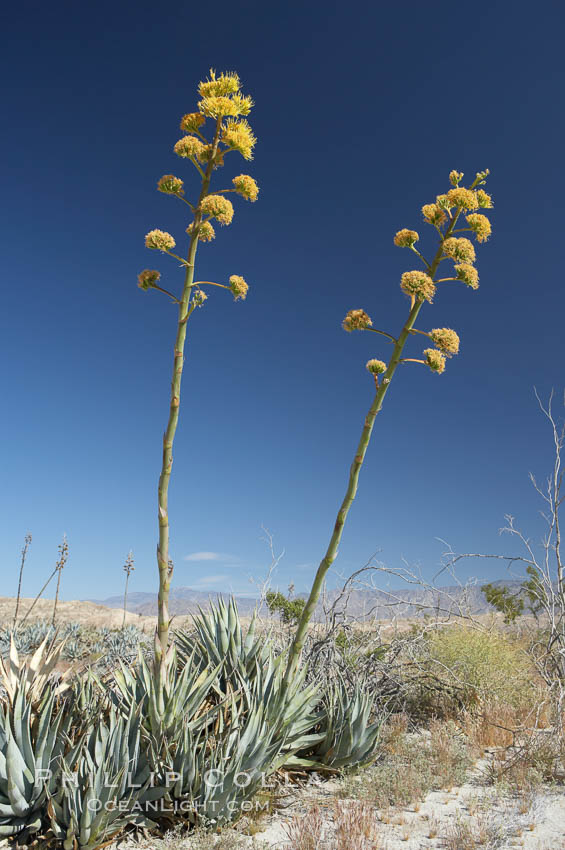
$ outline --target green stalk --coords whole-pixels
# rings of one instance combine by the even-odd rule
[[[297,627],[293,642],[290,649],[285,676],[285,683],[289,681],[296,670],[305,641],[309,624],[320,596],[325,576],[336,558],[346,520],[357,491],[359,476],[370,440],[376,416],[381,409],[386,394],[400,361],[404,347],[423,304],[423,300],[416,300],[412,306],[406,322],[396,341],[391,359],[376,392],[374,399],[366,416],[358,446],[350,470],[346,493],[338,512],[334,527],[326,553],[317,570],[308,599]],[[443,241],[450,236],[460,213],[455,213],[441,241],[433,261],[426,271],[433,281],[443,254]]]
[[[29,546],[31,544],[32,538],[31,533],[27,533],[24,539],[24,546],[21,552],[21,560],[17,594],[15,611],[13,623],[13,630],[16,627],[19,610],[21,595],[21,589],[23,573],[25,565],[25,562]]]
[[[123,614],[122,631],[125,627],[126,623],[127,601],[127,596],[129,577],[129,571],[126,575],[125,589],[124,596]]]
[[[198,230],[202,219],[201,204],[208,192],[213,168],[213,160],[218,147],[221,123],[218,118],[213,143],[212,154],[202,181],[202,186],[194,218],[188,252],[183,292],[179,304],[177,332],[175,343],[168,423],[163,438],[162,464],[158,488],[158,506],[159,540],[157,550],[157,559],[159,574],[158,615],[157,631],[155,643],[155,667],[157,675],[161,677],[164,672],[165,659],[169,640],[170,619],[169,614],[169,597],[173,568],[169,555],[168,491],[173,461],[173,446],[179,415],[181,384],[184,362],[184,353],[187,330],[187,322],[195,306],[191,303],[191,292],[194,280],[194,267],[198,241]]]

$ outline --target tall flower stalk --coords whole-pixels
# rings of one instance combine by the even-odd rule
[[[158,677],[163,676],[169,637],[169,595],[173,569],[169,546],[169,516],[168,491],[173,462],[173,445],[179,417],[181,388],[188,323],[196,308],[202,307],[207,299],[206,287],[213,286],[230,290],[236,300],[244,300],[249,287],[243,277],[231,274],[226,284],[195,280],[195,262],[198,244],[215,239],[214,221],[221,225],[230,225],[235,211],[226,195],[232,191],[252,202],[256,200],[259,192],[255,179],[245,174],[233,177],[230,188],[210,191],[214,172],[223,166],[227,153],[237,152],[246,160],[251,160],[256,139],[246,118],[254,104],[250,97],[242,94],[238,75],[230,72],[218,75],[212,70],[208,79],[199,84],[197,111],[184,115],[179,126],[185,135],[174,145],[174,151],[180,158],[191,163],[200,179],[200,188],[194,191],[195,199],[189,200],[185,197],[183,180],[173,175],[165,175],[157,182],[158,191],[179,199],[189,210],[189,222],[186,231],[189,237],[186,259],[173,252],[176,242],[172,235],[160,230],[152,230],[145,237],[145,247],[167,254],[179,262],[184,271],[184,282],[179,296],[158,284],[161,276],[157,270],[146,269],[138,275],[138,285],[144,292],[150,289],[166,294],[178,308],[168,419],[163,439],[162,464],[158,487],[158,515],[159,533],[157,551],[157,561],[159,576],[158,619],[155,643],[155,670]]]
[[[59,558],[56,565],[57,579],[56,591],[53,610],[52,621],[52,626],[55,626],[60,587],[62,572],[68,559],[69,551],[68,542],[65,534],[63,536],[63,540],[59,547]]]
[[[350,470],[345,496],[339,509],[327,549],[317,571],[291,646],[285,675],[287,682],[297,667],[310,622],[320,595],[325,577],[336,557],[347,517],[356,494],[359,476],[370,440],[375,420],[398,367],[402,363],[416,363],[425,365],[438,375],[444,371],[447,357],[459,352],[459,338],[456,332],[448,328],[438,328],[427,331],[418,330],[414,325],[425,302],[433,303],[437,284],[458,281],[473,289],[478,289],[478,273],[474,265],[475,249],[470,239],[453,235],[468,230],[480,242],[485,242],[491,232],[490,220],[476,209],[492,207],[492,198],[480,186],[485,185],[488,170],[478,173],[468,189],[461,185],[463,174],[452,170],[449,176],[451,187],[446,194],[437,195],[435,203],[424,205],[422,212],[425,222],[434,227],[439,237],[439,244],[432,259],[428,261],[416,247],[420,235],[414,230],[404,229],[396,233],[393,241],[397,246],[410,249],[417,255],[425,269],[404,272],[401,277],[401,290],[411,299],[408,316],[398,336],[373,328],[371,319],[363,309],[349,310],[342,324],[346,331],[358,330],[374,332],[388,339],[394,347],[388,363],[378,359],[370,359],[365,366],[375,381],[375,394],[365,419],[357,449]],[[434,346],[423,350],[424,359],[403,357],[404,349],[409,338],[417,334],[426,336]],[[454,269],[443,277],[438,278],[439,264],[446,260],[454,262]],[[457,227],[464,216],[466,226]]]
[[[21,558],[17,593],[15,610],[13,624],[13,628],[15,629],[17,622],[21,597],[21,590],[23,574],[27,553],[32,541],[32,535],[28,532],[25,536],[24,541],[24,545],[21,551]]]
[[[124,596],[122,629],[125,628],[127,612],[127,601],[128,587],[130,575],[135,569],[134,563],[133,552],[130,550],[123,568],[126,574]]]

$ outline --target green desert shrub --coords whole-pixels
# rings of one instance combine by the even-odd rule
[[[423,660],[423,665],[427,672],[446,686],[445,697],[449,703],[449,695],[459,703],[469,708],[486,701],[500,703],[517,710],[522,710],[532,706],[536,699],[535,670],[531,661],[517,639],[511,636],[494,631],[455,626],[434,632],[427,643],[426,656]]]

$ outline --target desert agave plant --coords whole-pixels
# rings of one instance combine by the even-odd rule
[[[146,813],[159,809],[157,803],[164,795],[166,788],[153,784],[151,764],[141,745],[141,724],[139,710],[132,710],[124,717],[112,706],[107,717],[91,727],[61,760],[61,773],[56,791],[50,795],[47,809],[53,834],[61,843],[64,850],[95,850],[102,847],[129,824],[151,827],[155,825]]]
[[[35,833],[41,828],[46,806],[46,795],[55,788],[60,775],[59,760],[64,748],[64,738],[69,726],[69,717],[54,711],[55,695],[50,691],[36,716],[29,698],[29,688],[23,670],[9,700],[5,701],[0,710],[0,836]]]
[[[386,715],[381,715],[375,723],[369,723],[374,710],[374,698],[370,696],[359,682],[354,685],[353,690],[347,688],[343,680],[331,685],[324,695],[324,709],[320,719],[320,731],[324,735],[314,748],[302,751],[296,758],[296,762],[308,767],[340,769],[364,766],[374,760],[378,754],[381,730],[386,719]]]
[[[200,615],[194,619],[195,632],[186,630],[177,630],[174,635],[180,661],[184,664],[192,657],[201,664],[203,669],[208,669],[222,665],[219,683],[222,692],[226,692],[228,683],[237,688],[239,677],[248,680],[254,676],[257,668],[268,662],[270,650],[268,638],[256,635],[256,618],[254,614],[247,633],[244,637],[237,606],[232,596],[227,605],[220,596],[217,605],[211,605],[209,612],[200,611]]]
[[[248,161],[252,159],[256,139],[246,119],[254,105],[252,98],[242,93],[239,75],[231,72],[218,75],[211,69],[209,78],[199,84],[197,111],[186,114],[181,120],[180,128],[184,135],[174,144],[174,152],[191,170],[185,196],[184,180],[172,174],[162,175],[157,184],[157,190],[181,201],[189,219],[182,225],[188,236],[186,258],[174,252],[176,241],[172,235],[159,229],[152,230],[145,236],[145,245],[149,249],[162,252],[181,264],[184,279],[178,296],[160,284],[161,272],[146,268],[138,275],[138,284],[141,290],[164,293],[178,309],[168,418],[163,439],[162,463],[158,486],[158,516],[159,536],[157,550],[159,581],[157,639],[155,643],[155,676],[165,678],[164,667],[169,639],[169,594],[174,565],[170,557],[168,492],[173,463],[173,446],[179,418],[185,347],[189,325],[208,299],[208,287],[222,288],[232,294],[235,300],[245,300],[249,286],[242,276],[233,274],[225,283],[195,279],[195,266],[197,249],[200,243],[208,243],[216,237],[214,225],[231,225],[235,209],[226,194],[233,193],[252,203],[257,200],[259,190],[254,178],[244,173],[233,177],[229,185],[210,191],[214,173],[222,168],[228,156],[231,163],[233,153]]]
[[[60,660],[65,646],[65,639],[56,645],[48,645],[49,636],[44,639],[31,658],[20,659],[14,640],[12,635],[9,655],[6,660],[0,658],[0,682],[6,690],[9,700],[13,702],[16,693],[23,687],[30,702],[34,704],[40,703],[47,689],[51,690],[58,695],[64,692],[68,687],[67,679],[70,674],[70,670],[57,674],[55,679],[56,667]]]
[[[206,699],[212,684],[218,676],[219,667],[212,670],[201,670],[189,659],[181,669],[177,662],[175,644],[170,645],[166,662],[166,677],[159,687],[142,652],[139,652],[137,664],[129,667],[123,664],[113,675],[117,690],[114,695],[116,699],[116,705],[128,710],[139,709],[144,731],[155,741],[175,735],[178,728],[206,710]]]
[[[247,681],[241,679],[240,687],[248,709],[251,713],[260,711],[279,746],[279,750],[272,769],[296,766],[294,753],[302,749],[314,746],[323,736],[313,731],[320,718],[316,712],[320,699],[319,687],[317,683],[305,684],[307,670],[304,666],[286,684],[284,680],[284,656],[275,658],[271,656],[265,665],[256,664],[255,674]]]
[[[188,728],[184,728],[175,745],[176,751],[167,768],[177,779],[168,791],[168,798],[174,802],[184,801],[183,808],[194,822],[199,818],[206,823],[220,825],[236,820],[241,814],[243,804],[252,798],[268,776],[274,771],[277,756],[284,742],[267,721],[263,707],[259,706],[247,712],[242,704],[230,699],[230,721],[219,735],[201,734],[197,740]]]
[[[54,638],[56,630],[51,624],[44,621],[38,621],[20,627],[3,629],[0,633],[0,654],[5,655],[9,653],[12,637],[18,651],[24,655],[32,653],[41,643],[46,637],[50,640]]]
[[[416,328],[415,324],[425,303],[431,304],[438,291],[438,284],[458,283],[476,291],[480,277],[474,265],[476,253],[472,241],[458,234],[468,232],[479,243],[485,242],[491,234],[491,221],[478,209],[489,209],[493,206],[491,196],[480,187],[486,183],[488,170],[478,173],[468,188],[462,185],[463,173],[453,170],[449,176],[451,187],[446,193],[438,195],[434,203],[423,205],[422,212],[424,221],[434,229],[439,241],[429,260],[415,247],[420,238],[418,232],[403,227],[394,237],[394,244],[415,254],[424,268],[404,272],[401,276],[400,289],[409,299],[408,315],[397,336],[374,328],[372,320],[363,309],[350,309],[343,321],[343,330],[373,332],[383,336],[394,347],[387,362],[373,357],[365,364],[374,385],[374,397],[364,420],[360,438],[350,469],[345,494],[334,523],[326,552],[319,565],[290,650],[286,674],[289,679],[299,662],[309,624],[319,598],[325,578],[336,557],[346,520],[356,494],[360,473],[371,437],[375,420],[399,366],[408,363],[422,364],[437,375],[444,373],[447,358],[458,353],[460,341],[457,333],[449,328],[435,328],[427,331]],[[423,336],[429,346],[423,352],[423,358],[404,357],[405,346],[414,335]],[[440,265],[445,261],[454,265],[438,277]]]

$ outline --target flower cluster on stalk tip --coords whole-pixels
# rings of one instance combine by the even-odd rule
[[[193,264],[196,242],[211,242],[215,237],[215,230],[209,219],[213,219],[223,225],[229,225],[233,219],[235,209],[224,193],[232,192],[251,202],[255,202],[260,194],[257,182],[249,174],[240,174],[232,179],[230,187],[210,192],[212,174],[224,164],[227,153],[237,152],[246,160],[252,160],[256,139],[247,118],[254,104],[252,98],[242,92],[239,76],[234,72],[217,73],[212,68],[207,79],[199,83],[197,111],[185,113],[180,121],[180,129],[184,134],[174,145],[174,152],[182,159],[190,161],[200,175],[202,189],[195,193],[197,200],[185,199],[185,182],[173,174],[162,175],[157,184],[158,192],[180,198],[193,212],[193,220],[185,229],[190,238],[189,258],[183,263],[188,270]],[[146,248],[170,253],[176,244],[172,234],[154,228],[145,236]],[[237,299],[245,299],[249,287],[241,276],[231,276],[229,288]],[[146,269],[138,278],[139,287],[146,289],[151,287]],[[211,134],[206,133],[207,119],[212,121]]]
[[[444,194],[438,194],[434,202],[423,205],[422,214],[425,222],[433,226],[439,235],[439,245],[429,262],[415,246],[421,237],[417,231],[407,228],[399,229],[394,236],[394,245],[411,249],[421,260],[426,268],[402,272],[400,282],[401,290],[412,299],[409,317],[398,339],[388,333],[372,328],[372,321],[363,310],[350,310],[342,323],[345,331],[360,330],[371,330],[386,337],[395,344],[395,353],[388,366],[383,360],[372,359],[367,362],[366,369],[376,376],[388,370],[388,380],[390,381],[398,363],[418,362],[426,365],[438,375],[444,372],[447,358],[459,353],[460,341],[458,334],[450,328],[435,328],[428,332],[415,329],[414,324],[425,301],[432,304],[439,284],[449,281],[460,281],[475,291],[479,285],[479,275],[475,267],[476,251],[470,239],[456,234],[470,230],[478,243],[486,242],[492,231],[490,219],[475,210],[493,208],[492,197],[481,188],[489,174],[488,170],[478,172],[469,187],[462,186],[463,172],[452,170],[449,175],[450,188]],[[424,359],[404,358],[401,355],[410,334],[425,334],[436,346],[423,350]],[[442,263],[447,260],[453,261],[453,272],[445,272]],[[460,226],[463,220],[467,226]]]

